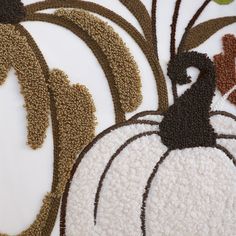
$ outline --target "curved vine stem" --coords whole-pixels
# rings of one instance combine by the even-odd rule
[[[34,13],[36,14],[28,15],[25,20],[28,21],[41,21],[50,23],[58,25],[63,27],[69,30],[84,41],[92,51],[96,57],[104,72],[106,76],[110,89],[112,96],[115,111],[116,123],[124,122],[125,120],[125,113],[122,108],[121,105],[118,91],[115,85],[115,81],[113,73],[108,61],[105,55],[100,47],[97,42],[90,37],[87,32],[84,31],[84,30],[74,23],[61,17],[55,15],[43,13]]]
[[[50,87],[48,88],[50,100],[50,110],[51,114],[52,130],[53,135],[54,155],[53,180],[52,182],[51,192],[53,193],[56,189],[56,187],[58,183],[58,164],[60,151],[59,132],[59,128],[57,118],[57,112],[56,108],[55,101],[52,90],[51,91]],[[39,62],[47,83],[49,83],[49,69],[45,59],[44,58],[40,50],[32,37],[29,33],[22,25],[19,24],[14,27],[21,33],[21,35],[26,37],[27,41],[34,52]],[[52,230],[54,226],[59,207],[60,203],[60,198],[54,198],[51,204],[50,211],[47,219],[50,219],[50,221],[46,220],[46,224],[44,228],[42,230],[42,235],[49,235]],[[24,232],[26,232],[30,229],[29,227],[29,229]],[[56,217],[51,217],[54,215]]]
[[[178,49],[178,53],[184,52],[183,51],[183,49],[186,37],[187,37],[189,31],[194,25],[196,21],[199,17],[206,7],[211,1],[212,0],[205,0],[203,3],[193,16],[189,22],[181,39]]]
[[[182,0],[176,0],[176,2],[173,17],[172,16],[171,33],[170,50],[170,58],[171,60],[175,57],[176,53],[176,34],[176,30],[178,18],[179,12],[180,7]],[[177,87],[176,83],[172,81],[172,90],[174,101],[175,103],[175,101],[178,97],[177,91]]]
[[[156,14],[157,4],[157,0],[153,0],[152,2],[152,6],[151,15],[152,15],[151,19],[152,23],[151,21],[152,27],[153,41],[153,45],[157,58],[159,58],[157,44],[157,39],[156,30],[157,32],[156,25]]]
[[[136,42],[140,47],[145,55],[151,67],[154,74],[157,89],[158,93],[158,106],[160,111],[166,111],[168,108],[168,99],[167,88],[163,72],[160,65],[158,60],[153,50],[152,45],[147,41],[145,39],[137,30],[137,29],[124,19],[117,14],[110,10],[104,7],[97,4],[91,2],[81,1],[75,1],[71,0],[65,1],[60,1],[52,0],[50,1],[46,1],[34,3],[26,6],[27,13],[28,17],[37,11],[46,9],[63,7],[68,8],[78,8],[90,11],[91,12],[96,13],[104,17],[109,19],[114,22],[126,31]]]
[[[119,0],[135,17],[139,23],[143,31],[144,35],[146,39],[149,43],[153,44],[152,24],[152,21],[150,16],[144,4],[139,0]]]

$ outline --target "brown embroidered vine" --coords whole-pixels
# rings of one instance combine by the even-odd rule
[[[14,24],[18,23],[23,20],[26,14],[25,11],[25,9],[22,2],[19,0],[0,0],[0,23],[7,24]]]
[[[46,196],[43,201],[43,204],[38,215],[37,214],[36,220],[32,223],[30,227],[21,233],[20,235],[24,236],[39,235],[43,234],[44,235],[50,235],[52,230],[54,226],[60,203],[60,198],[56,197],[53,193],[55,191],[58,184],[58,165],[60,149],[59,140],[59,131],[57,117],[57,113],[55,104],[55,100],[52,94],[50,87],[48,87],[50,102],[50,109],[52,129],[53,135],[54,155],[53,178],[52,182],[51,193]],[[21,25],[19,24],[15,26],[22,36],[26,37],[28,43],[33,50],[38,60],[41,67],[47,83],[49,83],[49,69],[47,64],[40,50],[32,37],[26,29]]]
[[[42,13],[38,13],[31,16],[26,17],[30,21],[43,21],[51,23],[56,24],[65,28],[66,28],[72,32],[84,41],[93,52],[102,68],[106,76],[110,89],[114,104],[116,123],[117,123],[121,122],[125,120],[125,115],[120,103],[119,96],[118,92],[115,86],[114,77],[107,58],[96,41],[91,38],[86,32],[77,25],[74,23],[66,19],[64,19],[55,15],[53,15]]]
[[[170,50],[170,60],[171,60],[175,57],[176,53],[176,30],[177,24],[179,13],[179,11],[182,0],[176,0],[175,7],[172,19],[171,29],[171,33]],[[176,82],[174,81],[172,81],[172,90],[174,102],[178,97]]]
[[[179,53],[183,52],[184,48],[183,49],[185,41],[187,36],[188,36],[190,29],[192,28],[199,17],[204,10],[211,1],[212,0],[205,0],[203,3],[193,16],[189,22],[181,39],[178,49],[178,53]]]
[[[141,83],[139,71],[137,65],[123,41],[114,30],[103,21],[88,12],[80,10],[69,10],[61,9],[55,12],[56,15],[71,21],[88,33],[88,35],[96,41],[104,53],[108,60],[114,75],[114,85],[117,89],[119,96],[119,100],[121,104],[122,108],[124,112],[131,112],[135,110],[140,104],[142,100],[141,89]]]
[[[139,0],[119,0],[122,4],[126,6],[129,10],[135,17],[138,21],[144,33],[144,35],[147,41],[148,41],[151,45],[152,43],[154,48],[156,44],[153,40],[152,22],[149,14],[144,4]]]
[[[193,84],[191,88],[186,91],[169,109],[164,115],[163,120],[160,125],[160,135],[164,144],[170,149],[181,149],[190,147],[207,146],[214,146],[216,142],[216,136],[209,121],[209,115],[210,107],[215,89],[215,75],[214,66],[211,60],[206,55],[195,52],[189,52],[178,55],[172,60],[170,62],[168,66],[168,76],[174,81],[179,84],[185,84],[191,81],[187,74],[186,69],[191,66],[198,68],[200,72],[197,82]]]
[[[156,31],[157,33],[156,22],[157,24],[156,19],[156,14],[157,4],[157,0],[152,0],[152,5],[151,14],[152,31],[153,44],[154,50],[158,59],[159,59],[157,44],[157,36]]]
[[[73,1],[71,0],[64,2],[56,0],[52,0],[50,1],[33,3],[25,7],[27,12],[26,20],[29,20],[33,18],[36,11],[43,10],[51,8],[57,8],[61,7],[68,8],[78,8],[90,11],[98,14],[102,16],[111,20],[124,29],[136,42],[140,47],[145,55],[153,71],[156,82],[156,86],[158,93],[158,110],[162,111],[166,111],[168,107],[168,100],[166,83],[164,77],[164,75],[159,62],[152,48],[150,48],[150,45],[145,39],[137,30],[137,29],[124,19],[117,14],[110,10],[106,8],[92,2],[82,1]]]

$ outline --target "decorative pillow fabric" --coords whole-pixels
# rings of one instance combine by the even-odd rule
[[[183,236],[236,236],[236,72],[235,68],[236,46],[236,2],[232,0],[204,0],[198,1],[176,0],[47,0],[43,1],[27,0],[0,0],[0,188],[0,235],[41,236]]]

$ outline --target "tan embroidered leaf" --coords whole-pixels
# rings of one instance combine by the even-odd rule
[[[59,70],[53,70],[50,74],[50,85],[55,99],[59,132],[59,146],[60,150],[57,171],[58,169],[58,179],[57,190],[56,194],[60,196],[63,192],[68,179],[77,154],[91,141],[95,134],[95,127],[96,123],[95,112],[95,107],[91,96],[86,87],[81,85],[76,84],[71,86],[68,79],[67,75],[63,72]]]
[[[48,126],[49,114],[49,96],[46,82],[39,63],[33,51],[29,45],[26,38],[20,35],[13,25],[6,25],[0,24],[0,51],[1,59],[0,63],[1,67],[0,72],[0,84],[4,83],[7,76],[7,73],[11,66],[15,69],[21,88],[21,92],[24,97],[25,103],[25,107],[27,112],[28,130],[28,144],[34,149],[35,149],[41,146],[45,137],[46,130]]]
[[[135,110],[140,104],[142,99],[141,90],[141,84],[139,72],[138,68],[136,63],[131,55],[129,50],[117,33],[114,32],[113,28],[106,23],[95,16],[85,11],[81,10],[69,10],[61,9],[55,12],[55,15],[63,17],[73,22],[81,27],[85,31],[97,42],[108,59],[114,75],[115,77],[115,86],[117,87],[122,108],[126,112],[130,112]]]
[[[228,17],[223,17],[214,19],[201,23],[198,25],[194,27],[189,31],[184,43],[183,49],[187,51],[189,50],[197,47],[203,43],[216,32],[224,27],[236,22],[236,16],[230,16]]]

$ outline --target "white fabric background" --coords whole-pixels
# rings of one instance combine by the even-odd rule
[[[42,148],[36,151],[31,150],[26,144],[26,114],[23,108],[24,101],[20,93],[18,81],[12,69],[5,84],[0,87],[0,209],[0,232],[15,235],[28,227],[33,221],[40,208],[43,197],[50,189],[52,177],[53,153],[51,127],[47,130],[47,137]],[[85,84],[93,96],[97,111],[96,115],[98,120],[97,133],[114,124],[114,115],[112,102],[107,83],[103,72],[92,53],[81,40],[65,29],[51,24],[39,22],[28,22],[23,24],[30,32],[37,42],[47,61],[50,69],[57,68],[61,69],[67,73],[72,83]],[[108,21],[126,42],[137,62],[141,73],[143,98],[143,103],[135,113],[140,111],[157,109],[157,98],[153,74],[141,50],[129,35],[115,24]],[[159,0],[157,14],[158,45],[161,65],[166,74],[166,65],[169,59],[170,25],[174,7],[174,0]],[[202,52],[207,52],[210,57],[222,51],[221,39],[224,34],[236,32],[236,23],[224,28],[195,50]],[[198,7],[202,4],[203,0],[197,1],[183,0],[177,30],[177,43],[179,42],[184,29],[190,19]],[[235,15],[236,9],[236,0],[231,5],[221,6],[212,2],[198,20],[198,23],[213,18],[222,16]],[[137,21],[123,5],[117,0],[91,0],[109,8],[121,15],[141,31]],[[213,102],[219,102],[219,108],[236,114],[236,107],[227,102],[221,102],[219,92]],[[59,219],[52,234],[54,236],[59,235]],[[151,10],[151,0],[143,0],[149,11]],[[172,100],[169,80],[167,78],[170,102]],[[188,87],[183,85],[179,90],[180,94]],[[196,70],[189,70],[189,73],[196,77]],[[36,0],[23,0],[25,4],[32,3]],[[134,114],[127,114],[127,118]]]

